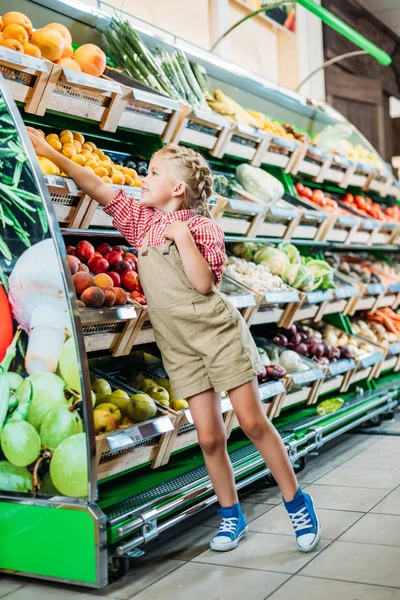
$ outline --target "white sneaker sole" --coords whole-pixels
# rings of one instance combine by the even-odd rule
[[[229,543],[219,544],[213,540],[210,543],[210,547],[213,551],[220,552],[224,552],[229,551],[235,549],[240,541],[245,535],[248,531],[248,526],[246,526],[240,533],[236,539]]]
[[[319,543],[321,539],[322,533],[322,529],[317,513],[314,501],[314,499],[310,496],[317,521],[317,529],[316,536],[313,542],[308,548],[304,548],[300,547],[297,543],[297,537],[296,539],[296,543],[298,550],[304,553],[310,552],[316,548]]]

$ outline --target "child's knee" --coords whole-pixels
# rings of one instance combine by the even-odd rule
[[[203,452],[206,454],[212,454],[224,450],[226,446],[226,435],[224,431],[216,431],[214,432],[207,432],[198,434],[199,443]]]

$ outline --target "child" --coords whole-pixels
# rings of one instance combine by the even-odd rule
[[[28,128],[36,153],[52,160],[90,196],[104,206],[105,212],[113,217],[113,224],[138,252],[139,275],[146,297],[156,340],[176,398],[187,397],[208,472],[220,504],[221,526],[210,545],[215,552],[234,549],[247,530],[247,525],[238,500],[232,467],[227,451],[227,440],[220,408],[220,392],[227,390],[242,429],[256,446],[270,469],[281,490],[286,508],[293,525],[298,549],[306,553],[315,548],[321,537],[321,528],[312,498],[300,489],[281,437],[265,416],[259,397],[257,375],[263,371],[256,346],[241,315],[217,289],[216,285],[221,279],[225,254],[224,233],[207,215],[207,200],[212,192],[212,175],[204,158],[192,149],[170,144],[155,153],[150,162],[148,174],[143,180],[141,201],[130,198],[121,190],[116,193],[94,173],[78,165],[55,150],[34,130]]]

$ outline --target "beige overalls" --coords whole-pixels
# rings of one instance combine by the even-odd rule
[[[149,230],[144,239],[138,258],[140,280],[147,299],[150,319],[154,330],[155,339],[161,353],[164,367],[169,377],[175,398],[186,398],[212,388],[217,392],[227,391],[245,383],[264,371],[256,346],[241,315],[218,289],[214,288],[206,295],[201,294],[192,287],[187,278],[177,249],[173,241],[169,240],[165,245],[157,247],[148,247]]]

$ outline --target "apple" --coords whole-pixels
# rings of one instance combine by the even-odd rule
[[[96,275],[102,273],[106,273],[109,268],[109,263],[105,258],[100,256],[101,257],[94,257],[89,260],[88,265],[90,271]]]
[[[108,274],[111,278],[115,287],[120,287],[121,285],[121,278],[119,274],[117,272],[113,271],[109,271]]]
[[[76,247],[76,251],[75,255],[83,262],[88,262],[92,257],[95,251],[93,245],[89,242],[85,240],[83,240],[78,243]]]
[[[96,251],[98,252],[102,255],[104,256],[113,250],[112,249],[112,248],[108,243],[104,242],[98,245],[97,244]]]
[[[122,255],[124,252],[125,251],[123,247],[119,246],[113,246],[112,250],[117,252]]]
[[[112,263],[112,270],[116,272],[122,277],[124,273],[133,271],[131,264],[128,262],[121,261],[117,263]]]
[[[134,271],[129,271],[122,274],[121,279],[122,286],[128,291],[134,291],[137,287],[137,286],[139,279],[138,274]]]
[[[107,261],[111,264],[115,262],[119,262],[122,261],[122,253],[119,253],[115,251],[110,251],[104,256]]]
[[[147,393],[155,400],[162,404],[166,405],[167,407],[169,404],[169,395],[168,391],[164,388],[160,386],[155,385],[149,389]]]
[[[126,262],[127,263],[131,266],[132,270],[136,270],[134,261],[130,260],[132,259],[127,258],[125,259],[123,259],[122,262]]]
[[[147,301],[145,297],[143,296],[139,296],[141,297],[137,297],[136,296],[135,301],[138,303],[142,305],[146,305],[147,303]]]
[[[103,256],[102,254],[98,252],[94,252],[93,256],[91,258],[97,257],[102,258]]]
[[[138,268],[138,261],[136,255],[130,252],[125,252],[123,256],[123,260],[128,259],[130,259],[133,263],[133,268],[136,272]]]
[[[93,412],[94,420],[95,433],[97,435],[111,432],[117,429],[117,425],[116,420],[112,414],[107,410],[99,410],[95,409]]]
[[[98,405],[95,410],[98,411],[104,410],[107,411],[112,414],[117,424],[121,421],[122,416],[120,410],[114,404],[107,402]]]
[[[67,245],[66,250],[67,255],[76,256],[76,250],[74,246],[68,246]]]

